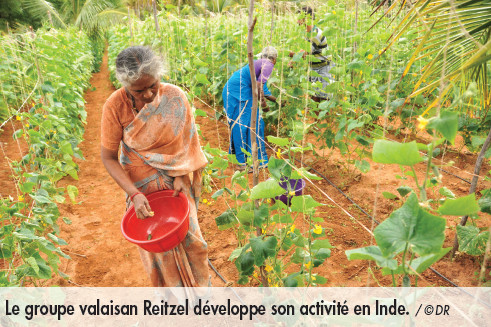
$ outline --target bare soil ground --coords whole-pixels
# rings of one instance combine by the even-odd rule
[[[70,219],[73,224],[67,225],[61,222],[61,237],[69,243],[61,249],[71,256],[72,260],[63,260],[60,269],[71,277],[68,281],[57,276],[50,280],[46,285],[77,286],[151,286],[140,260],[137,247],[124,239],[120,231],[120,221],[125,211],[124,193],[108,175],[100,159],[100,123],[102,106],[106,99],[115,89],[110,83],[106,55],[99,73],[94,74],[91,83],[96,90],[86,92],[85,98],[88,115],[84,141],[80,145],[86,160],[80,162],[79,181],[66,178],[62,181],[63,185],[74,184],[79,190],[78,205],[68,203],[60,205],[61,215]],[[310,194],[318,201],[325,204],[317,213],[326,220],[321,224],[327,231],[327,236],[333,246],[332,255],[324,264],[314,270],[328,279],[326,286],[364,286],[391,285],[390,275],[383,277],[374,264],[364,261],[348,261],[343,251],[375,243],[370,233],[376,225],[333,187],[323,180],[307,185],[305,193]],[[396,188],[402,185],[415,186],[406,181],[395,179],[395,175],[400,173],[399,167],[392,165],[382,165],[371,163],[372,167],[369,173],[360,175],[346,173],[341,156],[338,152],[321,152],[319,158],[308,153],[303,160],[326,176],[376,219],[382,221],[401,204],[400,200],[388,200],[379,195],[384,191],[396,193]],[[227,259],[236,246],[236,237],[231,231],[218,231],[214,218],[228,208],[223,198],[213,202],[210,194],[203,194],[210,204],[200,204],[198,216],[202,232],[209,246],[209,257],[214,266],[227,281],[236,281],[238,277],[236,266]],[[480,270],[480,259],[460,253],[453,261],[446,257],[433,266],[451,280],[461,286],[479,286],[475,273]],[[222,122],[199,116],[196,121],[200,125],[202,136],[202,146],[209,142],[211,146],[228,150],[228,128]],[[448,152],[444,158],[444,162],[455,161],[454,168],[448,168],[455,174],[470,180],[476,155]],[[2,156],[15,160],[19,158],[23,145],[12,140],[11,136],[18,122],[12,121],[0,135]],[[7,160],[1,160],[0,165],[0,188],[2,196],[16,194]],[[460,196],[467,194],[470,185],[455,177],[444,174],[445,183]],[[420,281],[419,286],[451,286],[428,270]],[[445,246],[451,246],[459,217],[448,218]],[[210,269],[213,285],[222,287],[225,283]],[[196,101],[195,106],[214,116],[213,108]],[[479,226],[490,226],[491,219],[486,216],[478,221]],[[490,182],[480,182],[480,189],[491,187]],[[418,175],[422,175],[425,168],[423,163],[417,169]],[[481,175],[485,175],[491,167],[485,166]],[[352,217],[343,212],[340,208],[347,210]],[[233,174],[230,167],[226,174]]]

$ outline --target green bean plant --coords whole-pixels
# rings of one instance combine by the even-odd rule
[[[436,147],[444,142],[454,143],[458,130],[458,113],[450,110],[441,110],[439,114],[435,112],[433,117],[427,119],[420,116],[418,129],[426,130],[432,135],[431,142],[427,144],[423,144],[414,142],[402,143],[380,139],[375,141],[372,153],[373,161],[383,164],[400,164],[403,174],[398,178],[405,179],[412,178],[416,189],[406,186],[400,187],[396,190],[405,200],[402,206],[393,212],[390,216],[374,229],[374,234],[377,245],[345,251],[349,260],[361,259],[366,260],[373,260],[381,268],[384,275],[392,275],[393,286],[397,286],[396,274],[402,276],[402,285],[407,286],[411,285],[410,275],[414,277],[414,285],[417,286],[419,276],[428,268],[443,257],[451,248],[443,248],[445,233],[446,219],[442,216],[460,216],[467,215],[476,216],[479,211],[489,212],[486,199],[482,200],[480,206],[474,193],[466,196],[456,198],[452,191],[442,185],[442,179],[437,165],[433,162]],[[463,227],[459,226],[457,232],[461,241],[461,246],[464,250],[473,248],[482,251],[485,237],[490,236],[482,232],[475,226]],[[425,171],[422,181],[416,174],[415,165],[425,162]],[[425,152],[425,157],[421,156],[420,151]]]
[[[53,273],[68,277],[59,270],[60,257],[70,258],[58,247],[67,243],[58,237],[60,212],[56,204],[66,202],[66,194],[74,203],[79,192],[74,185],[60,186],[56,183],[66,176],[78,180],[78,167],[73,158],[84,159],[78,145],[82,141],[86,116],[83,95],[84,90],[89,87],[89,79],[95,63],[89,38],[82,32],[71,29],[60,31],[52,29],[38,29],[38,32],[5,37],[0,40],[3,46],[0,55],[0,61],[7,64],[0,67],[0,76],[22,67],[22,83],[12,78],[6,79],[2,87],[7,90],[6,96],[13,100],[7,102],[8,112],[19,127],[13,134],[13,139],[23,139],[28,146],[20,160],[10,162],[17,191],[17,196],[1,197],[0,202],[1,227],[0,232],[0,257],[3,261],[0,273],[0,286],[14,286],[30,284],[42,285],[44,280],[51,278]],[[27,103],[23,108],[15,108],[12,104]],[[22,92],[14,92],[21,83]],[[63,217],[64,223],[70,223],[69,219]]]
[[[295,196],[295,189],[288,183],[286,188],[279,185],[293,179],[299,184],[302,178],[321,179],[302,168],[296,168],[293,154],[301,152],[312,147],[302,148],[295,144],[295,137],[302,139],[303,134],[292,132],[292,139],[268,136],[269,142],[278,146],[275,156],[269,159],[268,168],[268,178],[251,188],[245,171],[235,171],[232,176],[225,176],[224,172],[230,162],[235,162],[235,157],[215,150],[213,162],[209,166],[216,178],[230,177],[230,183],[223,182],[223,187],[213,194],[212,198],[224,197],[231,207],[215,219],[219,230],[233,229],[237,237],[238,246],[231,254],[229,260],[234,261],[239,273],[238,284],[246,284],[252,279],[261,284],[266,279],[269,286],[314,286],[327,283],[327,279],[312,270],[321,265],[330,255],[331,244],[326,237],[325,230],[321,225],[323,218],[316,216],[316,207],[322,206],[309,195]],[[287,205],[276,199],[283,194],[288,195]],[[261,279],[261,267],[264,268],[265,279]],[[283,158],[283,154],[287,154],[289,159]]]

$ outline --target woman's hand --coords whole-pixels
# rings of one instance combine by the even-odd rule
[[[147,217],[152,216],[152,212],[148,201],[144,195],[140,193],[128,176],[124,171],[118,161],[118,150],[113,150],[107,149],[101,146],[101,159],[105,167],[111,176],[124,191],[129,195],[134,195],[132,199],[137,217],[143,219]]]
[[[189,176],[190,175],[185,175],[181,176],[178,176],[174,178],[173,187],[174,185],[174,192],[173,196],[178,196],[179,192],[189,192],[191,187],[191,182]]]
[[[148,217],[153,216],[153,213],[150,206],[148,201],[145,195],[141,193],[139,193],[134,196],[132,200],[135,210],[138,219],[144,219]]]

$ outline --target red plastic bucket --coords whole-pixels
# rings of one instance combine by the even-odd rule
[[[174,248],[184,240],[189,228],[189,205],[187,197],[181,192],[177,197],[173,197],[174,190],[162,190],[146,195],[151,208],[154,212],[154,216],[143,219],[138,219],[132,204],[123,217],[121,224],[121,229],[124,236],[127,240],[150,252],[157,253],[168,251]]]

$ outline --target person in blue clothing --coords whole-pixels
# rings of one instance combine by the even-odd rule
[[[252,86],[251,77],[248,63],[232,75],[226,84],[222,93],[224,107],[231,132],[231,138],[230,142],[229,153],[235,154],[240,165],[240,169],[245,169],[247,160],[246,156],[242,149],[251,153],[251,135],[250,122],[252,110]],[[268,110],[266,99],[276,103],[276,97],[272,96],[267,87],[266,83],[271,74],[277,58],[277,50],[273,47],[269,46],[264,48],[259,59],[254,61],[254,66],[257,84],[258,100],[264,112]],[[257,123],[256,127],[258,151],[258,158],[260,161],[260,168],[267,167],[268,159],[266,152],[264,137],[264,122],[258,109]]]

